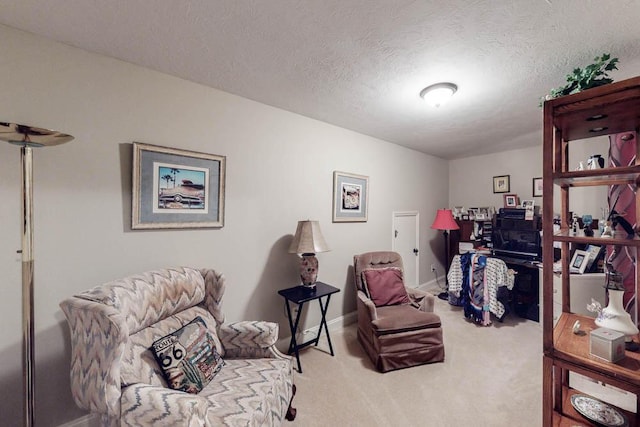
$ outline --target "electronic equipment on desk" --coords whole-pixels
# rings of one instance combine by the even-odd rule
[[[492,252],[494,256],[502,259],[506,262],[522,264],[537,264],[541,259],[542,252],[540,231],[541,227],[541,216],[534,214],[533,220],[528,220],[524,219],[524,209],[519,209],[501,208],[496,218],[495,224],[492,231],[492,241],[493,245]]]

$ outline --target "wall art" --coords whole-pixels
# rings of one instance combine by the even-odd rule
[[[195,228],[219,228],[224,226],[224,205],[226,157],[217,155],[134,142],[133,147],[132,214],[132,229],[172,229]]]
[[[500,176],[493,176],[493,193],[508,193],[510,190],[510,175],[504,175]]]
[[[368,198],[369,200],[368,186],[369,178],[366,176],[334,171],[333,178],[334,187],[333,192],[333,222],[366,222],[368,218]]]

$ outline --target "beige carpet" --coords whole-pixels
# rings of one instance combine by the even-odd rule
[[[355,324],[331,333],[335,356],[331,358],[324,333],[318,347],[308,347],[301,352],[303,374],[295,373],[297,392],[294,402],[299,414],[294,422],[286,422],[284,426],[463,426],[541,426],[542,344],[542,330],[539,323],[509,315],[503,323],[495,322],[487,327],[478,326],[466,320],[460,308],[451,306],[444,301],[436,299],[436,311],[441,317],[444,331],[445,363],[425,365],[381,374],[376,371],[357,341]]]

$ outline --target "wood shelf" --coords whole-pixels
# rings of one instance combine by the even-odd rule
[[[571,403],[571,396],[578,394],[584,394],[579,391],[565,386],[563,388],[563,394],[565,397],[562,404],[562,412],[554,411],[553,414],[553,427],[565,427],[588,426],[598,427],[601,425],[592,422],[577,411]],[[629,427],[638,427],[635,418],[635,414],[624,410],[620,408],[616,408],[619,410],[626,416],[629,421]]]
[[[606,372],[617,381],[612,385],[620,386],[619,381],[624,381],[640,387],[640,353],[625,351],[625,358],[616,363],[609,362],[591,355],[589,349],[590,331],[598,328],[593,318],[571,313],[563,313],[554,329],[554,345],[553,356],[571,363],[582,365],[585,369],[600,372]],[[575,321],[580,321],[583,334],[578,335],[573,333],[572,328]]]
[[[595,236],[591,237],[581,236],[574,236],[567,230],[562,230],[554,233],[553,238],[554,241],[575,243],[584,244],[591,244],[599,246],[612,245],[631,246],[640,247],[640,238],[637,234],[632,238],[628,238],[626,233],[617,231],[613,238],[605,237],[606,238]]]
[[[554,243],[562,242],[562,266],[567,269],[571,255],[569,243],[613,247],[640,248],[640,239],[637,232],[630,237],[620,227],[616,227],[616,234],[610,238],[573,236],[567,226],[570,222],[570,198],[574,193],[569,190],[574,187],[640,186],[640,143],[638,139],[640,128],[640,76],[544,102],[543,153],[543,351],[543,424],[556,426],[593,425],[573,408],[569,398],[575,392],[567,386],[570,371],[635,394],[637,413],[627,413],[631,426],[640,426],[640,353],[626,351],[625,357],[615,364],[591,355],[589,351],[590,331],[597,328],[594,319],[569,312],[572,280],[569,270],[561,273],[562,312],[554,328],[553,270],[554,260]],[[570,171],[569,149],[581,140],[629,132],[619,137],[635,144],[635,160],[633,165],[590,170]],[[559,193],[561,231],[553,231],[554,203],[554,192]],[[636,218],[625,218],[632,224],[638,223],[640,212],[640,193],[635,194]],[[640,299],[640,268],[635,268],[635,297]],[[572,328],[577,319],[581,322],[583,334],[574,334]],[[635,314],[640,319],[640,305],[636,303]],[[639,252],[635,249],[636,260]]]
[[[608,185],[631,184],[637,184],[640,174],[640,165],[633,165],[635,166],[620,167],[578,171],[560,172],[553,174],[554,183],[562,187],[575,187],[598,186]]]
[[[637,113],[640,109],[640,76],[630,79],[591,89],[575,94],[547,101],[553,112],[552,117],[553,126],[562,132],[562,136],[565,141],[571,141],[636,130],[640,120]]]

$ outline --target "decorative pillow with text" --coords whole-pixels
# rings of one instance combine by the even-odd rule
[[[372,269],[363,271],[362,278],[364,286],[368,293],[370,298],[377,307],[389,305],[408,304],[410,300],[404,285],[402,271],[397,268],[389,267],[391,268]]]
[[[199,316],[180,329],[155,341],[152,345],[151,349],[163,372],[169,386],[174,389],[190,393],[198,393],[208,384],[224,365],[224,361],[216,350],[214,339],[207,328],[203,319]]]

